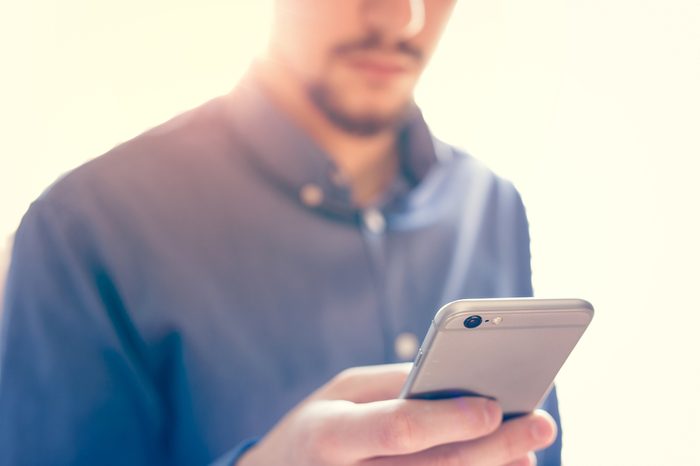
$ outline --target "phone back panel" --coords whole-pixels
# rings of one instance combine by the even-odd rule
[[[477,395],[493,398],[500,402],[504,413],[509,416],[530,412],[538,406],[547,394],[558,372],[591,321],[593,314],[592,306],[583,300],[507,299],[503,300],[461,300],[445,305],[437,314],[419,352],[402,394],[405,398],[439,398],[464,395]],[[482,322],[477,328],[465,328],[464,321],[471,316],[481,316]]]

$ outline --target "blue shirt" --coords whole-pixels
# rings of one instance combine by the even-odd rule
[[[527,296],[532,295],[528,227],[523,204],[512,184],[498,177],[472,157],[434,138],[415,107],[401,132],[401,175],[377,205],[359,210],[328,157],[300,127],[272,103],[252,74],[232,91],[123,144],[61,178],[32,205],[17,232],[5,298],[0,351],[0,464],[155,465],[193,465],[235,459],[234,447],[247,439],[263,435],[294,405],[345,367],[398,361],[393,344],[400,334],[424,335],[437,308],[456,298]],[[540,457],[540,464],[559,464],[559,442]],[[555,394],[550,395],[545,407],[558,419]]]

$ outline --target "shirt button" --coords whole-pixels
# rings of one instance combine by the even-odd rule
[[[372,208],[367,210],[363,214],[363,221],[366,228],[371,232],[375,234],[380,234],[384,232],[386,228],[386,222],[384,217],[378,209]]]
[[[317,184],[310,183],[303,186],[299,192],[299,196],[302,202],[306,205],[310,207],[316,207],[320,206],[323,201],[324,195],[323,191]]]
[[[334,171],[331,175],[331,179],[334,184],[338,186],[345,187],[349,185],[347,178],[342,172],[338,171]]]
[[[417,337],[412,333],[405,332],[401,334],[396,338],[394,347],[396,355],[399,359],[406,361],[412,360],[416,355],[419,348],[419,342]]]

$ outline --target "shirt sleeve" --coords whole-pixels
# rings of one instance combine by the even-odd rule
[[[214,462],[209,465],[211,466],[235,466],[237,463],[246,452],[255,446],[256,446],[259,441],[259,438],[252,438],[245,441],[240,444],[235,448],[218,459]]]
[[[100,263],[88,226],[79,222],[62,206],[40,200],[33,205],[25,216],[16,236],[7,283],[0,341],[0,465],[68,464],[79,465],[131,465],[164,464],[162,432],[163,406],[148,375],[148,369],[138,336],[122,305],[115,285]]]

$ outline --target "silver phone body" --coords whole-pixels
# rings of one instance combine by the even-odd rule
[[[549,392],[555,377],[593,318],[593,306],[586,301],[577,299],[546,299],[520,298],[513,299],[458,300],[443,306],[436,314],[414,362],[413,368],[402,390],[401,398],[433,399],[460,396],[482,396],[498,400],[503,410],[505,419],[531,412],[541,404]],[[480,316],[483,322],[475,328],[467,328],[464,321],[473,316]]]

